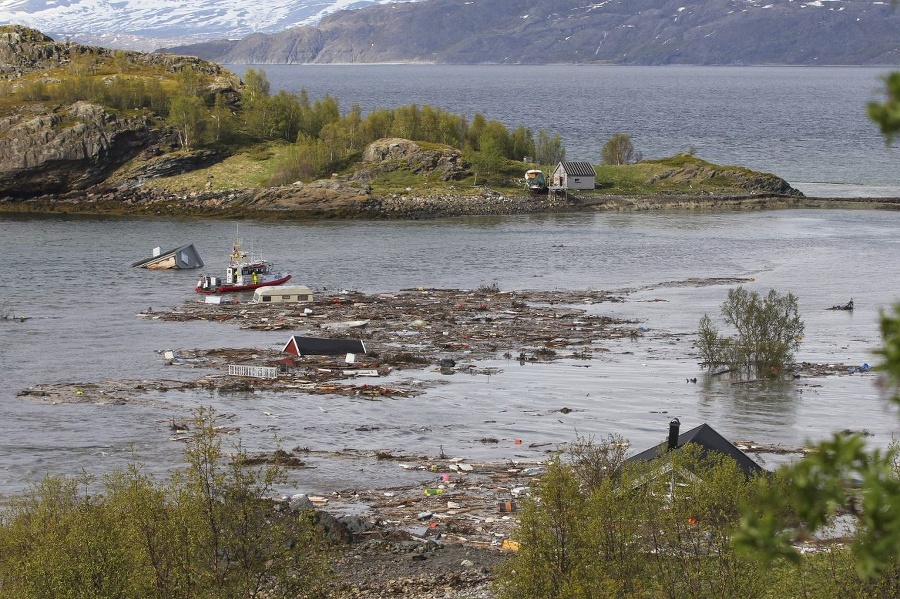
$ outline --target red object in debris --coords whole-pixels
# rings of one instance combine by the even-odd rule
[[[514,444],[518,445],[522,444],[522,439],[515,439],[514,442]]]

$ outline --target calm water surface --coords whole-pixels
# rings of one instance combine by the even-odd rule
[[[593,312],[634,319],[649,330],[642,339],[598,343],[592,360],[520,365],[500,358],[476,364],[500,369],[497,374],[444,376],[428,371],[405,371],[390,377],[442,381],[419,397],[378,401],[300,393],[224,395],[198,391],[164,394],[139,405],[41,405],[16,394],[31,385],[49,382],[92,382],[130,378],[195,379],[205,371],[166,365],[159,351],[170,349],[283,346],[288,332],[243,331],[232,325],[205,322],[169,323],[135,317],[141,310],[169,308],[197,300],[192,290],[197,271],[152,272],[128,267],[156,247],[194,242],[211,273],[223,270],[235,231],[234,223],[55,217],[31,218],[0,217],[0,251],[23,277],[0,287],[0,305],[6,313],[30,317],[24,322],[0,321],[0,365],[8,380],[0,391],[3,434],[0,438],[0,493],[13,492],[46,473],[100,472],[122,466],[136,455],[160,472],[180,464],[181,446],[169,440],[168,422],[210,404],[239,426],[248,449],[273,449],[276,435],[283,446],[327,451],[350,448],[436,455],[441,451],[475,460],[540,459],[545,449],[580,435],[623,434],[638,451],[660,441],[672,416],[689,428],[706,422],[730,438],[794,446],[846,428],[871,431],[873,444],[888,445],[899,423],[878,392],[875,375],[847,374],[770,388],[705,381],[691,346],[701,314],[715,315],[730,285],[697,286],[683,283],[693,278],[747,277],[749,289],[790,291],[798,296],[807,329],[799,360],[857,365],[875,362],[878,311],[900,300],[900,213],[883,211],[804,210],[721,214],[596,214],[452,219],[422,222],[240,223],[244,242],[313,288],[390,292],[409,287],[471,288],[496,282],[501,289],[601,289],[622,292],[627,301],[588,307]],[[365,467],[314,458],[315,469],[304,471],[292,484],[302,491],[377,485],[399,469],[395,463]],[[857,308],[851,313],[824,309],[852,298]],[[500,440],[497,444],[480,443],[486,436]]]

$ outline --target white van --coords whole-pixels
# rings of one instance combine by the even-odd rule
[[[308,287],[300,285],[294,285],[288,286],[266,286],[258,288],[254,291],[253,303],[308,303],[313,301],[313,292]]]

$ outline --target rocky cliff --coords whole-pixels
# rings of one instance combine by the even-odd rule
[[[100,106],[84,102],[77,102],[71,105],[57,108],[51,112],[32,115],[22,113],[0,120],[0,196],[25,197],[87,188],[105,181],[110,173],[147,147],[155,135],[146,117],[124,118],[106,111]]]
[[[238,98],[239,79],[219,65],[191,57],[119,51],[56,41],[30,28],[0,26],[0,89],[7,98],[0,112],[0,196],[23,198],[85,189],[105,182],[116,170],[142,153],[161,154],[173,150],[171,133],[159,114],[147,109],[120,110],[92,101],[79,100],[61,103],[41,94],[41,90],[65,81],[76,82],[95,77],[104,86],[119,76],[152,78],[158,80],[173,79],[177,73],[189,68],[205,77],[208,96],[222,96],[233,104]],[[92,70],[103,70],[116,61],[118,65],[109,76],[92,75]]]
[[[194,55],[228,64],[425,62],[466,64],[483,63],[516,64],[589,63],[651,65],[680,64],[717,65],[900,65],[900,11],[888,3],[863,0],[798,1],[790,0],[607,0],[599,3],[580,0],[429,0],[421,2],[370,7],[331,14],[314,27],[300,27],[269,35],[254,35],[238,40],[169,48],[171,52]]]

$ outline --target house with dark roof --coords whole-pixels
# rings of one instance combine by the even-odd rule
[[[699,446],[702,457],[711,452],[715,452],[734,459],[738,466],[748,477],[761,474],[767,471],[711,427],[705,423],[684,433],[680,433],[680,421],[676,418],[670,422],[668,439],[662,443],[626,459],[626,463],[649,462],[663,456],[669,452],[682,447],[690,443]]]
[[[552,184],[553,188],[566,189],[575,189],[586,190],[595,188],[596,172],[594,168],[589,162],[567,161],[563,161],[558,163],[551,176]]]
[[[281,351],[298,356],[309,355],[326,355],[335,356],[345,354],[366,354],[366,349],[363,340],[318,338],[292,335]]]

